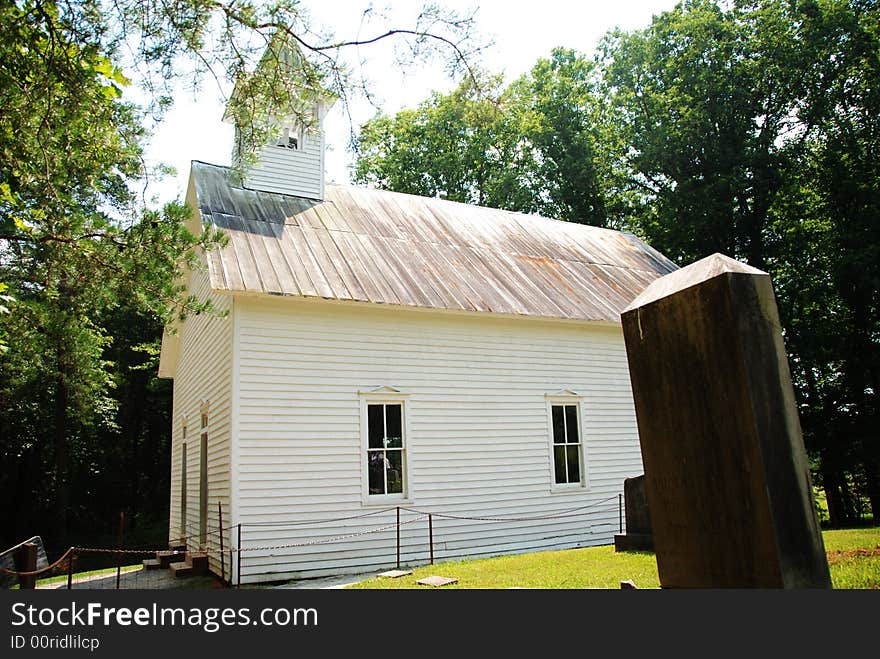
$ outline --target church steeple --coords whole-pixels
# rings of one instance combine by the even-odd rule
[[[323,128],[323,120],[335,101],[334,97],[322,90],[317,91],[314,81],[296,84],[307,77],[314,77],[298,48],[282,38],[273,38],[258,66],[265,78],[259,79],[252,74],[237,85],[230,99],[224,119],[235,123],[235,144],[233,154],[233,164],[242,169],[242,184],[245,188],[321,200],[324,196],[325,142]],[[253,97],[274,95],[273,84],[281,87],[297,101],[268,119],[269,129],[268,138],[262,146],[252,144],[249,149],[255,149],[256,163],[243,166],[246,131],[252,131],[255,126],[242,124],[255,121],[254,112],[235,112],[242,107],[259,106],[261,99],[252,104],[246,102]]]

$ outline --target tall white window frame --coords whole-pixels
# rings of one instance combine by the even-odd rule
[[[555,492],[559,491],[584,490],[589,489],[589,482],[586,450],[583,396],[571,390],[565,390],[546,395],[547,409],[550,489]],[[571,455],[576,453],[577,459],[573,467]]]
[[[410,407],[407,394],[393,387],[383,386],[371,390],[359,392],[360,406],[360,458],[362,477],[362,501],[364,505],[384,505],[412,501],[412,490],[410,460],[411,446],[410,419]],[[382,440],[389,439],[389,429],[394,430],[394,412],[389,413],[389,407],[399,410],[401,435],[399,445],[392,439],[379,445],[378,439]],[[400,486],[398,490],[389,480],[389,475],[399,471]],[[378,418],[380,410],[382,423],[381,437],[376,434]],[[377,472],[381,466],[381,490],[377,491]],[[371,442],[371,416],[374,437]]]

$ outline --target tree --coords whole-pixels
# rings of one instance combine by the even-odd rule
[[[216,239],[212,231],[195,238],[183,227],[180,207],[149,218],[147,222],[119,221],[117,217],[131,210],[132,195],[127,183],[141,172],[141,144],[144,134],[136,108],[120,101],[125,78],[105,53],[100,29],[52,4],[28,4],[7,4],[0,9],[8,37],[0,47],[0,196],[0,277],[16,295],[16,312],[8,322],[7,336],[11,349],[2,362],[5,457],[13,460],[45,437],[52,438],[50,447],[42,446],[41,457],[51,457],[54,467],[45,483],[56,504],[56,531],[63,536],[70,503],[70,459],[80,436],[106,413],[109,383],[102,355],[111,338],[96,322],[96,311],[118,305],[121,292],[130,290],[141,303],[165,317],[173,305],[199,304],[183,300],[173,278],[181,266],[176,261],[193,260],[196,245],[207,246]]]
[[[403,110],[393,117],[380,115],[362,127],[359,138],[359,150],[354,172],[355,180],[402,192],[427,196],[442,195],[455,201],[505,207],[508,173],[506,166],[511,157],[510,146],[504,136],[506,128],[503,117],[506,109],[500,97],[500,78],[483,75],[476,81],[467,79],[448,95],[435,93],[415,110]]]
[[[759,268],[767,268],[767,245],[771,230],[768,213],[780,183],[780,172],[791,163],[790,137],[799,130],[800,119],[796,111],[802,83],[802,62],[813,61],[801,51],[790,9],[785,2],[735,3],[726,9],[711,0],[690,0],[658,16],[648,28],[630,33],[614,32],[607,37],[601,52],[609,111],[615,115],[622,142],[630,146],[627,156],[628,186],[642,199],[639,228],[656,247],[686,262],[717,250],[745,260]]]
[[[839,306],[844,331],[835,336],[833,344],[840,363],[840,386],[844,391],[837,404],[838,430],[850,439],[854,456],[860,466],[875,521],[880,519],[880,439],[877,428],[880,380],[880,347],[876,338],[880,335],[880,229],[880,61],[877,56],[880,39],[880,10],[875,3],[855,0],[848,2],[810,2],[803,5],[805,38],[816,44],[822,64],[804,104],[816,129],[808,164],[813,177],[816,200],[815,215],[827,223],[830,255],[827,273]]]
[[[555,49],[549,58],[539,60],[530,72],[504,88],[500,77],[484,74],[478,79],[468,79],[449,94],[436,93],[414,110],[404,110],[391,117],[380,114],[361,129],[354,174],[355,180],[402,192],[432,196],[442,191],[449,199],[518,211],[538,213],[555,218],[605,226],[615,222],[606,193],[606,181],[611,171],[601,150],[604,145],[592,63],[572,50]]]
[[[634,226],[657,248],[684,263],[720,250],[768,271],[774,277],[808,445],[819,464],[818,475],[826,490],[833,523],[844,523],[854,516],[852,485],[867,488],[877,520],[876,386],[878,187],[876,151],[880,108],[877,97],[877,3],[848,0],[803,1],[761,0],[727,3],[693,0],[659,16],[644,30],[608,36],[602,56],[607,104],[620,143],[629,144],[620,178],[635,204]]]
[[[508,134],[519,146],[514,164],[523,184],[513,202],[517,210],[539,213],[544,216],[599,226],[620,226],[625,219],[615,214],[609,188],[612,174],[610,163],[612,151],[602,118],[595,65],[575,50],[555,48],[549,58],[540,58],[529,72],[513,82],[507,92],[512,119]]]

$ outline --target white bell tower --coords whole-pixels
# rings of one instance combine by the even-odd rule
[[[268,142],[258,150],[256,164],[245,169],[242,182],[243,188],[290,195],[323,201],[324,189],[325,143],[323,128],[323,120],[335,101],[335,97],[325,94],[315,100],[306,112],[310,116],[306,121],[274,120]],[[290,67],[294,75],[301,72],[301,55],[285,51],[279,56],[282,62],[296,61]],[[239,128],[236,124],[234,163],[238,165]],[[234,121],[228,109],[224,120]],[[242,91],[235,89],[233,96]]]

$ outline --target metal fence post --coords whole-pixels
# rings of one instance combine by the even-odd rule
[[[237,572],[238,588],[242,587],[241,586],[241,566],[242,544],[242,525],[240,522],[238,525],[238,547],[237,568]]]
[[[73,565],[74,559],[76,556],[76,552],[71,547],[71,552],[68,558],[67,583],[67,588],[68,590],[72,589],[72,583]]]
[[[428,515],[429,538],[430,556],[430,564],[433,565],[434,563],[434,555],[433,536],[433,532],[432,515],[430,512]]]
[[[400,509],[399,505],[396,509],[397,520],[396,525],[396,563],[398,570],[400,567]]]
[[[120,589],[122,553],[124,528],[124,511],[120,511],[119,524],[119,537],[117,559],[116,590]]]
[[[223,531],[222,504],[218,499],[218,510],[220,545],[220,551],[219,555],[221,564],[221,579],[225,584],[225,572]],[[232,567],[230,564],[230,570]]]
[[[619,511],[619,533],[623,534],[623,494],[619,493],[618,495]]]

